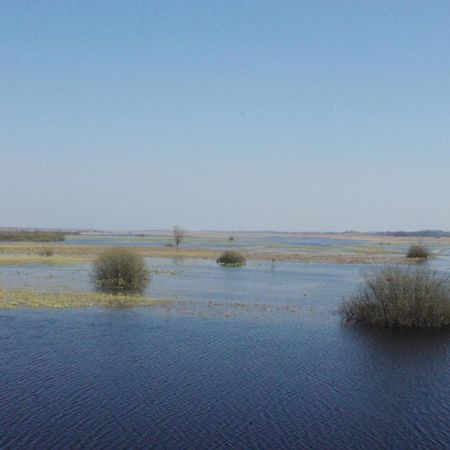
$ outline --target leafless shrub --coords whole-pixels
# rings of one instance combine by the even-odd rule
[[[433,328],[450,326],[450,291],[448,279],[425,267],[407,268],[394,268],[388,267],[378,272],[366,275],[364,282],[358,291],[344,301],[340,309],[341,315],[345,321],[384,327],[404,327]]]
[[[175,243],[177,248],[178,248],[180,244],[183,240],[185,236],[185,233],[183,229],[177,226],[176,225],[173,229],[173,239]]]
[[[431,255],[428,249],[425,245],[421,244],[414,244],[409,247],[408,251],[406,256],[409,258],[427,258]]]

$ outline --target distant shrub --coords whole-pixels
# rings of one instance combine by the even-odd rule
[[[170,242],[169,242],[165,244],[165,247],[174,247],[174,244]]]
[[[408,251],[406,256],[409,258],[427,258],[431,255],[427,247],[422,244],[414,244],[409,247]]]
[[[389,267],[365,277],[365,281],[360,289],[343,302],[340,312],[345,321],[384,327],[406,327],[429,328],[450,326],[450,291],[448,280],[428,268],[402,269]]]
[[[217,259],[217,263],[224,265],[231,266],[241,266],[245,264],[246,262],[245,257],[239,253],[235,251],[226,251],[222,253],[222,255]]]
[[[50,257],[54,255],[54,252],[52,248],[46,247],[47,248],[43,248],[39,253],[41,256]]]
[[[106,291],[115,292],[141,292],[148,282],[149,274],[142,256],[126,248],[111,248],[101,253],[95,260],[94,265],[95,277],[99,288]]]
[[[235,238],[232,236],[230,236],[229,239],[229,241],[234,241]]]

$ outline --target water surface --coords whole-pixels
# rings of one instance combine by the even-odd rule
[[[248,317],[203,319],[145,309],[105,309],[69,311],[13,311],[0,313],[1,372],[0,379],[0,448],[311,448],[315,449],[334,448],[447,448],[450,437],[450,359],[447,335],[364,331],[358,328],[341,326],[338,321],[307,321],[287,315],[284,321]]]

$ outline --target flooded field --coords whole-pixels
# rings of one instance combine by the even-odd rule
[[[374,236],[369,239],[363,235],[321,235],[294,233],[245,233],[206,232],[202,233],[190,233],[183,239],[182,248],[194,249],[198,248],[212,250],[236,249],[261,252],[313,252],[322,251],[333,252],[375,251],[379,252],[402,253],[406,251],[409,241],[404,241]],[[70,245],[151,247],[164,247],[173,245],[172,235],[160,232],[162,233],[134,234],[97,234],[71,235],[66,237],[66,243]],[[448,246],[450,250],[450,241],[447,241]],[[441,247],[438,241],[436,247]]]
[[[220,249],[227,249],[231,248],[264,251],[278,250],[293,251],[322,248],[336,248],[339,243],[340,247],[347,245],[364,245],[367,241],[351,238],[338,240],[324,236],[312,236],[297,234],[287,234],[275,233],[271,234],[261,233],[205,233],[190,234],[183,239],[182,247],[191,248]],[[67,244],[86,245],[127,246],[138,247],[161,247],[173,244],[172,235],[165,233],[153,233],[144,235],[103,234],[93,235],[74,235],[65,237]]]
[[[145,258],[152,275],[145,295],[174,301],[150,307],[47,310],[21,309],[0,311],[0,399],[0,448],[305,448],[312,449],[337,448],[447,448],[450,441],[450,335],[446,332],[406,332],[368,329],[342,324],[336,312],[341,300],[357,286],[362,272],[380,269],[379,265],[253,261],[240,268],[223,268],[210,259]],[[91,262],[72,264],[26,264],[0,267],[0,284],[4,290],[25,289],[53,292],[95,292]],[[450,259],[444,250],[427,264],[450,275]]]
[[[360,274],[369,268],[365,265],[315,264],[306,264],[290,262],[249,262],[246,266],[239,268],[222,267],[213,261],[190,259],[175,260],[160,258],[146,258],[146,265],[150,268],[151,279],[144,293],[152,297],[171,298],[181,301],[200,303],[206,302],[281,305],[288,305],[306,308],[328,308],[329,312],[335,308],[339,300],[353,288]],[[92,277],[92,266],[88,264],[61,266],[31,264],[23,266],[7,266],[0,269],[1,286],[8,290],[21,288],[60,292],[71,291],[95,291],[95,283]]]

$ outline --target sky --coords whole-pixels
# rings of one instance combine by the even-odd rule
[[[27,227],[129,229],[167,229],[177,224],[189,230],[344,231],[450,229],[450,2],[442,1],[227,1],[38,1],[2,0],[0,8],[0,226]]]

